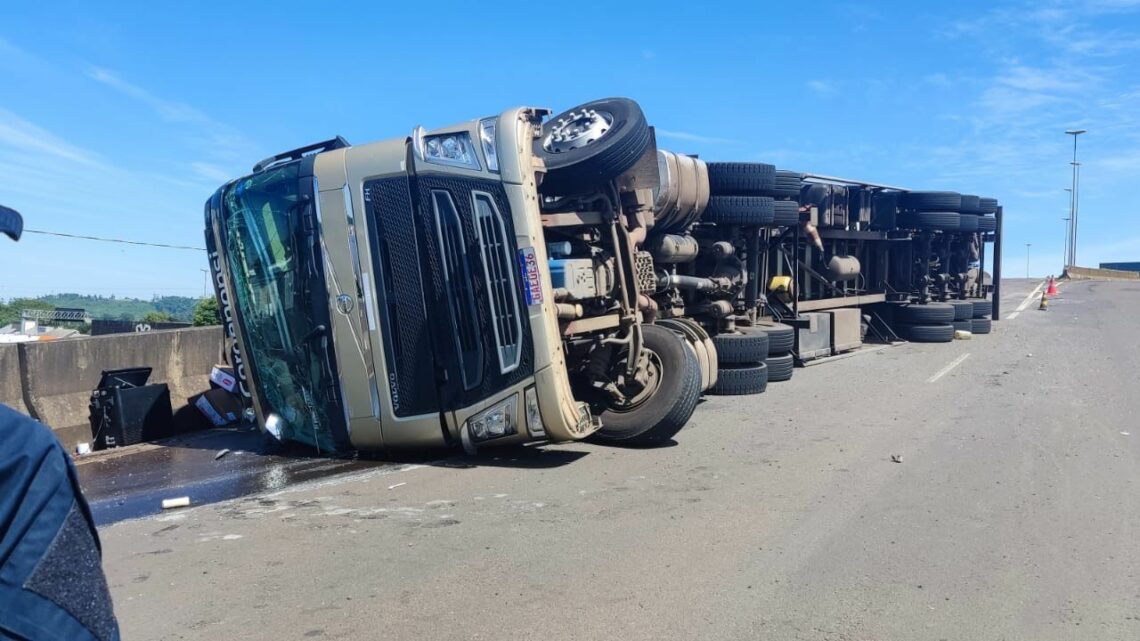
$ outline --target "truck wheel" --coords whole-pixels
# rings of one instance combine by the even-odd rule
[[[763,226],[772,224],[774,219],[774,200],[769,197],[739,196],[711,196],[707,207],[701,216],[701,220],[724,225]]]
[[[708,336],[698,324],[687,319],[663,319],[656,321],[656,323],[671,330],[685,338],[687,342],[696,354],[701,371],[701,391],[709,390],[715,382],[716,372],[718,367],[715,349],[709,345]]]
[[[940,343],[953,341],[955,328],[948,322],[944,324],[917,324],[897,323],[894,327],[895,331],[903,338],[909,341],[914,342]]]
[[[956,321],[967,320],[972,318],[974,314],[974,307],[972,302],[967,300],[950,300],[945,303],[954,307],[954,313],[953,320]]]
[[[978,212],[984,214],[992,214],[996,213],[998,205],[998,200],[993,198],[981,197],[980,196],[978,206]]]
[[[546,174],[539,188],[546,195],[571,195],[592,190],[616,178],[636,164],[650,145],[650,132],[642,110],[635,101],[625,98],[607,98],[580,105],[548,120],[543,126],[542,137],[533,143],[534,154],[545,162]]]
[[[723,366],[718,373],[718,382],[709,392],[715,395],[749,395],[763,393],[766,389],[768,381],[768,368],[764,362],[749,364]]]
[[[965,319],[963,320],[957,320],[953,321],[952,325],[956,331],[964,331],[973,333],[974,332],[972,319]]]
[[[654,325],[642,325],[643,343],[648,358],[649,380],[644,389],[632,394],[623,402],[611,401],[600,415],[602,426],[595,435],[599,440],[637,445],[655,445],[667,442],[682,428],[692,415],[700,395],[701,375],[695,352],[687,347],[683,338],[666,328]],[[616,366],[624,368],[624,363],[619,362]]]
[[[751,364],[763,361],[767,357],[769,348],[769,336],[764,332],[755,330],[751,328],[742,328],[741,333],[722,333],[713,337],[719,363],[723,364]]]
[[[979,228],[979,216],[967,213],[960,215],[959,224],[959,231],[964,232],[976,232]]]
[[[923,324],[934,324],[949,323],[955,320],[955,309],[950,305],[943,303],[930,303],[925,305],[915,304],[902,304],[895,307],[893,319],[897,322]]]
[[[960,206],[958,210],[960,213],[979,214],[980,198],[975,195],[966,195],[964,194],[960,196],[961,202]]]
[[[978,218],[978,231],[985,232],[991,232],[996,231],[996,220],[994,217],[986,216],[982,216]]]
[[[768,382],[777,382],[790,380],[794,372],[794,359],[792,354],[788,353],[783,355],[773,356],[768,356],[765,362],[768,369]]]
[[[961,207],[961,195],[956,192],[926,191],[903,192],[900,199],[900,204],[903,209],[920,212],[958,212]]]
[[[776,323],[774,324],[767,324],[755,325],[754,327],[767,333],[769,338],[769,355],[780,355],[790,352],[794,349],[795,337],[795,330],[790,326]]]
[[[959,231],[961,227],[961,220],[962,214],[955,212],[940,212],[920,212],[902,213],[897,216],[897,223],[900,228],[923,230]]]
[[[976,299],[971,301],[973,306],[973,317],[978,318],[989,317],[992,313],[992,301],[988,299]]]
[[[992,322],[990,318],[975,318],[971,320],[972,328],[972,332],[976,334],[988,334],[991,332]]]
[[[780,170],[774,171],[774,183],[773,187],[769,192],[770,195],[780,197],[788,197],[795,198],[799,196],[804,184],[803,175],[796,172]]]
[[[778,200],[774,202],[774,210],[773,225],[778,226],[792,226],[796,225],[800,222],[799,211],[799,202],[792,200]]]
[[[762,195],[772,190],[775,185],[775,166],[763,163],[713,162],[708,164],[708,174],[710,186],[710,193],[714,195]]]

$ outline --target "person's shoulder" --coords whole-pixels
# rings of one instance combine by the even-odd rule
[[[40,449],[48,449],[58,446],[58,441],[50,429],[37,421],[3,404],[0,404],[0,452],[9,451],[26,451],[31,448]]]

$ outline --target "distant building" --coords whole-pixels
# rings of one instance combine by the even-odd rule
[[[1140,261],[1134,262],[1103,262],[1098,266],[1103,269],[1109,269],[1127,271],[1140,272]]]

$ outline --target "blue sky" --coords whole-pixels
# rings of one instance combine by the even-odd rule
[[[946,188],[998,197],[1006,207],[1006,274],[1024,273],[1026,242],[1035,276],[1056,271],[1061,262],[1072,144],[1064,129],[1087,128],[1079,143],[1082,163],[1080,261],[1140,260],[1140,214],[1131,195],[1140,179],[1140,0],[1085,0],[1072,2],[846,3],[617,3],[589,5],[550,3],[262,3],[20,2],[0,5],[0,202],[23,211],[29,228],[183,245],[202,245],[202,203],[217,186],[271,154],[339,134],[356,143],[406,135],[414,125],[439,126],[525,104],[562,109],[606,95],[627,95],[640,101],[664,147],[714,160],[761,160],[794,169],[928,189]],[[204,253],[116,245],[27,234],[21,243],[0,246],[0,298],[67,291],[147,297],[156,294],[201,295]]]

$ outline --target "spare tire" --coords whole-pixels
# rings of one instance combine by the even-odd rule
[[[971,320],[972,328],[972,332],[976,334],[988,334],[991,332],[992,322],[990,318],[975,318]]]
[[[773,226],[792,226],[796,225],[800,222],[799,207],[798,201],[790,200],[775,200],[774,207]]]
[[[994,198],[980,197],[978,205],[978,212],[984,214],[992,214],[996,213],[999,204],[997,199]]]
[[[775,166],[764,163],[712,162],[707,164],[710,189],[712,195],[762,195],[772,190],[775,184]]]
[[[962,213],[939,211],[937,212],[916,212],[900,213],[897,217],[898,227],[920,230],[960,231]]]
[[[776,382],[790,380],[794,372],[794,359],[792,354],[788,353],[783,355],[769,356],[765,361],[768,367],[768,382]]]
[[[548,195],[572,195],[596,189],[633,167],[649,147],[651,138],[649,128],[640,106],[634,101],[627,98],[608,98],[583,104],[549,119],[543,126],[541,137],[533,142],[533,151],[545,164],[546,174],[540,185],[541,192]]]
[[[929,303],[924,305],[920,304],[899,304],[894,307],[894,320],[898,323],[933,324],[951,323],[955,318],[955,310],[953,306],[943,303]]]
[[[949,342],[953,341],[955,328],[951,323],[937,324],[920,324],[896,323],[894,328],[900,337],[912,342],[929,342],[934,343]]]
[[[790,352],[794,349],[795,339],[795,330],[790,326],[773,322],[772,324],[760,324],[752,326],[752,329],[764,331],[768,335],[769,341],[769,355],[781,355]]]
[[[722,367],[726,364],[749,364],[763,361],[768,356],[769,344],[769,338],[767,334],[761,331],[756,331],[751,328],[745,328],[741,333],[726,333],[718,334],[712,337],[716,350],[718,362]]]
[[[979,213],[979,197],[975,195],[964,195],[966,194],[960,196],[961,203],[958,211],[962,213],[967,213],[974,214]]]
[[[774,217],[774,200],[769,197],[741,196],[711,196],[707,207],[701,216],[702,221],[715,223],[723,225],[764,226],[772,224]]]
[[[951,305],[954,310],[953,320],[955,321],[966,320],[972,318],[974,314],[974,307],[972,302],[967,300],[951,300],[946,302],[946,304]]]
[[[992,313],[992,301],[988,299],[976,299],[971,301],[973,308],[973,318],[981,318],[990,316]]]
[[[768,383],[768,368],[764,362],[751,364],[722,367],[718,372],[717,382],[708,393],[715,395],[741,395],[758,394],[765,391]]]
[[[961,195],[956,192],[926,191],[904,192],[900,198],[900,206],[904,209],[920,212],[957,212],[961,207]]]
[[[996,218],[989,216],[978,216],[978,231],[985,232],[992,232],[996,231]]]

